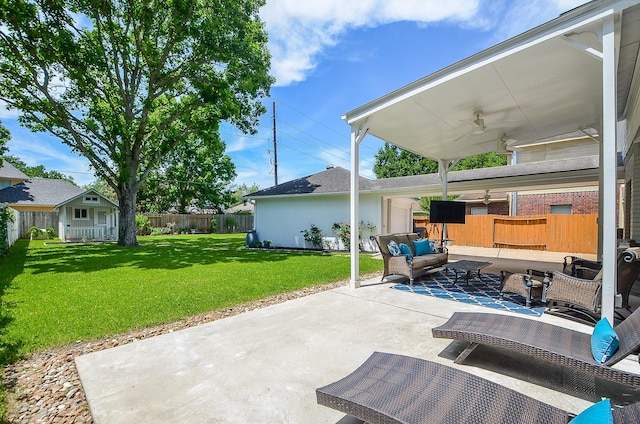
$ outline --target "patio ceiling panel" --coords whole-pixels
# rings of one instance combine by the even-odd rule
[[[534,142],[541,139],[592,127],[599,128],[602,115],[602,60],[590,52],[601,53],[602,47],[595,33],[601,33],[601,20],[595,19],[580,25],[566,25],[566,28],[540,37],[533,42],[511,43],[509,48],[498,46],[436,73],[344,115],[343,119],[352,125],[370,118],[367,123],[369,134],[407,150],[434,159],[454,159],[497,150],[498,143],[503,135],[517,144]],[[482,134],[472,134],[474,113],[481,109],[486,128]]]

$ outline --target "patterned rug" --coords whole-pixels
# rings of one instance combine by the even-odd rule
[[[458,279],[458,283],[454,283],[455,278],[453,274],[441,271],[432,273],[415,280],[413,289],[413,293],[445,299],[497,309],[535,316],[541,316],[546,308],[541,304],[532,303],[532,308],[525,308],[525,299],[517,294],[505,293],[501,300],[500,293],[500,275],[482,273],[482,280],[475,278],[470,279],[468,284],[462,279]],[[404,284],[397,284],[392,287],[394,289],[411,292],[408,282]]]

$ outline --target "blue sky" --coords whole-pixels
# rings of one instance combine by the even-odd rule
[[[346,112],[493,45],[545,22],[585,2],[581,0],[487,0],[362,0],[355,2],[340,0],[323,0],[316,2],[293,0],[268,0],[261,13],[269,34],[269,48],[272,53],[272,73],[277,79],[269,98],[263,100],[269,111],[263,117],[256,135],[244,136],[231,125],[223,125],[221,132],[238,173],[235,183],[268,187],[274,184],[273,165],[273,135],[272,102],[276,101],[278,172],[278,181],[283,182],[322,171],[328,164],[349,169],[350,128],[340,118]],[[15,113],[0,109],[0,118],[13,136],[8,145],[10,154],[17,156],[30,165],[41,165],[71,176],[80,186],[95,180],[86,160],[46,133],[32,133],[18,125]],[[370,135],[364,139],[361,149],[361,175],[373,178],[374,155],[383,144]]]

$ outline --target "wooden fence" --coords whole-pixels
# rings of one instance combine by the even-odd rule
[[[49,227],[54,228],[57,236],[58,228],[58,212],[46,212],[24,211],[20,211],[16,213],[20,215],[19,230],[19,238],[28,238],[27,234],[29,229],[34,226],[43,229]]]
[[[598,238],[597,214],[575,215],[548,214],[544,215],[522,216],[488,215],[467,215],[465,224],[448,224],[448,237],[454,245],[486,247],[497,247],[516,248],[562,252],[597,254]],[[430,224],[426,221],[418,221],[416,225],[425,227],[429,237],[437,239],[441,238],[441,224]]]
[[[253,230],[254,220],[253,215],[247,214],[145,214],[149,218],[151,227],[165,227],[169,224],[174,225],[177,230],[189,231],[193,229],[197,232],[212,232],[213,219],[216,225],[214,231],[218,233],[241,233]]]

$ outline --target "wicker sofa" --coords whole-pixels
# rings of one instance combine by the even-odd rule
[[[377,244],[384,261],[384,270],[382,278],[383,280],[390,275],[401,275],[409,278],[410,286],[413,287],[414,279],[425,274],[429,270],[443,266],[448,263],[448,254],[446,250],[441,248],[439,253],[434,253],[417,256],[414,246],[412,242],[420,239],[419,235],[415,233],[394,233],[396,234],[376,235],[371,237]],[[396,256],[392,256],[389,251],[388,244],[393,239],[398,245],[404,242],[410,249],[414,258],[408,259],[406,255]]]

